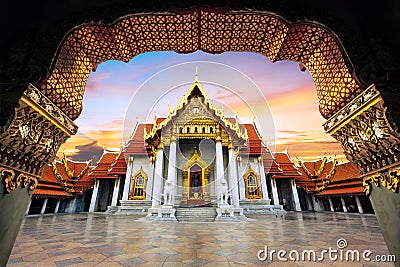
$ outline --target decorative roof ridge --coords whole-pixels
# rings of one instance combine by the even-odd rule
[[[104,148],[103,151],[103,153],[99,159],[96,163],[96,167],[97,166],[103,157],[107,154],[115,154],[119,153],[115,151],[111,151]]]
[[[74,191],[74,189],[67,186],[67,181],[63,179],[63,178],[59,173],[57,168],[56,161],[51,162],[52,168],[53,173],[63,190],[68,193],[73,193]],[[62,164],[64,163],[60,162],[58,162]]]
[[[261,141],[262,145],[265,146],[265,144],[263,140],[262,141],[262,137],[260,133],[254,120],[253,119],[252,125],[254,126],[256,133],[258,137]]]
[[[145,128],[144,133],[144,138],[145,140],[153,136],[159,130],[166,125],[170,121],[172,117],[176,116],[179,110],[180,110],[189,102],[189,98],[193,90],[197,87],[201,94],[204,98],[204,104],[208,106],[214,113],[217,118],[221,121],[228,127],[233,130],[238,134],[238,137],[247,140],[248,138],[246,129],[244,129],[244,133],[241,132],[240,128],[235,125],[231,123],[226,119],[225,119],[221,110],[216,108],[202,87],[197,78],[196,78],[189,89],[182,98],[172,111],[169,112],[166,118],[160,123],[156,125],[156,118],[153,123],[154,126],[148,134]],[[196,77],[198,77],[197,73]]]
[[[328,186],[332,180],[335,174],[337,165],[338,162],[336,158],[333,161],[333,163],[331,169],[324,179],[317,181],[320,176],[322,173],[322,171],[316,179],[313,180],[316,182],[322,182],[322,185],[320,186],[319,187],[316,183],[314,189],[310,189],[307,187],[306,186],[306,191],[310,192],[311,191],[315,193],[319,193],[325,190]],[[324,158],[326,158],[325,156]],[[310,176],[309,178],[311,178]],[[322,164],[321,165],[322,167]]]
[[[338,166],[346,164],[348,164],[352,165],[356,167],[357,166],[353,163],[349,161],[344,161],[346,162],[338,162],[337,165]]]

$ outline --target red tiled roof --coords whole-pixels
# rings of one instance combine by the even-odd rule
[[[348,162],[340,164],[339,163],[336,167],[336,171],[334,176],[332,180],[332,182],[344,182],[352,179],[357,178],[360,176],[360,172],[356,166],[355,164]]]
[[[90,179],[91,178],[102,179],[102,178],[107,179],[109,178],[114,179],[118,177],[115,175],[109,175],[108,172],[109,169],[116,159],[119,153],[115,152],[104,151],[103,154],[97,164],[92,170],[89,174]]]
[[[89,162],[78,162],[72,161],[68,159],[66,161],[69,169],[72,173],[72,177],[80,177],[81,174],[82,176],[82,172],[85,171],[89,164]]]
[[[42,174],[41,179],[39,182],[39,184],[43,182],[55,183],[57,184],[59,183],[54,174],[52,165],[45,165],[42,170]]]
[[[320,192],[316,192],[315,196],[347,195],[362,194],[363,192],[363,188],[361,180],[359,178],[359,171],[355,165],[349,162],[344,163],[336,165],[334,174],[324,189]],[[301,167],[299,168],[302,174],[301,177],[296,178],[296,184],[303,188],[314,188],[319,187],[323,184],[323,180],[327,178],[332,169],[333,165],[333,161],[327,161],[324,168],[323,172],[318,176],[316,175],[323,161],[324,160],[319,160],[312,162],[303,162],[303,166],[307,169],[305,170]],[[308,170],[309,174],[305,171]]]
[[[291,159],[287,152],[274,152],[273,155],[275,159],[275,161],[279,164],[279,168],[282,170],[282,174],[274,175],[273,174],[273,178],[279,179],[280,178],[294,178],[299,177],[302,175],[301,174]]]
[[[272,154],[267,148],[263,148],[262,151],[264,169],[265,173],[274,174],[282,174],[283,172],[279,165],[276,161]]]
[[[264,147],[264,145],[254,125],[252,124],[240,124],[245,127],[246,131],[247,131],[248,139],[245,145],[243,145],[240,151],[240,154],[250,154],[255,155],[259,154],[260,155],[262,154],[262,150]]]
[[[362,184],[361,186],[353,187],[340,188],[328,190],[328,189],[322,192],[314,195],[317,197],[320,196],[331,196],[350,195],[360,195],[364,194]],[[328,187],[329,189],[329,186]]]
[[[35,197],[36,196],[54,197],[74,197],[74,195],[61,190],[48,189],[36,188],[33,193]]]
[[[34,191],[34,195],[50,196],[55,197],[64,197],[73,196],[73,194],[68,192],[78,193],[82,193],[86,189],[92,187],[94,183],[93,179],[89,178],[88,174],[92,168],[88,165],[92,162],[75,162],[66,158],[62,160],[64,162],[56,161],[53,164],[57,167],[55,172],[52,165],[47,165],[43,167],[41,180],[40,180],[36,190]],[[69,171],[67,173],[64,163],[68,166]],[[73,176],[69,176],[69,172]],[[58,174],[59,178],[55,175]]]
[[[122,150],[121,150],[118,155],[114,162],[111,166],[109,170],[108,169],[108,174],[112,175],[116,175],[121,174],[121,175],[126,174],[127,168],[124,152],[123,154]]]
[[[148,155],[151,151],[150,147],[145,143],[144,138],[144,129],[146,129],[146,132],[150,132],[153,126],[153,124],[142,124],[142,123],[137,125],[134,131],[134,133],[131,139],[126,146],[123,151],[124,154],[141,155]]]

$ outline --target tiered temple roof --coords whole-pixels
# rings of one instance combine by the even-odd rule
[[[343,163],[336,166],[336,170],[335,174],[326,189],[315,195],[318,196],[353,195],[363,195],[364,188],[362,182],[359,178],[359,171],[355,165],[349,162]]]
[[[109,169],[114,165],[114,167],[117,163],[116,162],[117,158],[121,153],[104,150],[103,154],[97,164],[92,170],[89,174],[89,177],[93,179],[116,179],[118,176],[114,174],[109,173]]]
[[[41,179],[37,187],[32,195],[40,197],[73,197],[77,194],[82,194],[87,189],[93,186],[94,182],[88,175],[92,168],[91,161],[81,162],[69,160],[65,157],[60,161],[55,161],[51,164],[44,166]]]
[[[289,178],[296,178],[301,176],[300,172],[290,157],[287,151],[282,151],[284,152],[274,152],[273,154],[275,161],[278,165],[280,170],[281,170],[281,173],[275,174],[272,176],[274,179]]]
[[[127,166],[125,158],[125,154],[124,154],[122,149],[121,149],[115,160],[111,165],[111,166],[108,171],[108,174],[111,175],[125,175],[127,170]]]
[[[316,161],[308,162],[304,162],[300,161],[300,165],[299,169],[302,173],[301,177],[296,178],[296,184],[307,191],[312,193],[316,196],[355,195],[359,195],[363,194],[363,188],[361,180],[359,178],[359,171],[355,165],[349,162],[338,164],[336,160],[329,160],[325,156],[324,158]]]

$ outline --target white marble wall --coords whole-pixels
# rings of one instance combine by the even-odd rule
[[[151,200],[152,192],[153,188],[154,172],[154,167],[150,162],[149,157],[146,155],[137,155],[133,156],[130,156],[129,165],[128,163],[127,169],[131,168],[131,171],[127,170],[127,174],[125,183],[129,183],[124,185],[126,187],[128,186],[130,193],[131,187],[131,180],[134,175],[142,168],[146,175],[147,175],[146,194],[146,200]],[[128,195],[129,197],[129,192]]]

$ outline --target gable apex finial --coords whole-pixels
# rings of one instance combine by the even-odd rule
[[[198,82],[198,66],[196,66],[195,78],[195,82]]]

